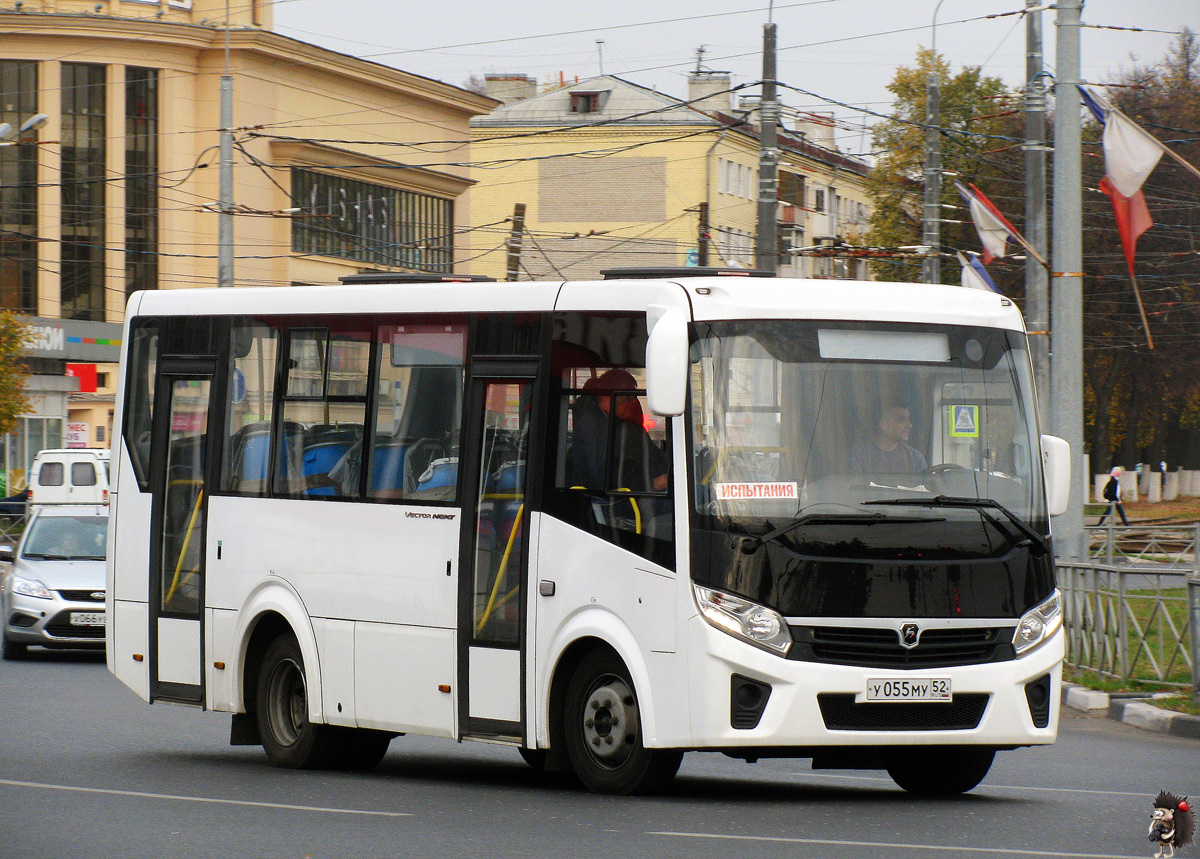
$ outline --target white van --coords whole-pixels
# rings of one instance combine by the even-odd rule
[[[30,473],[29,486],[30,492],[29,505],[64,504],[108,504],[110,450],[73,448],[74,449],[49,449],[40,451],[36,456]]]

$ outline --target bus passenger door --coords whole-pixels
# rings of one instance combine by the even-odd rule
[[[151,453],[152,515],[150,595],[150,701],[158,699],[200,704],[204,701],[203,640],[207,456],[206,445],[215,363],[211,358],[165,358],[159,374],[155,416]]]
[[[465,441],[462,449],[464,505],[460,578],[460,607],[459,682],[460,734],[522,740],[525,722],[523,689],[529,546],[528,471],[530,435],[541,422],[533,409],[537,363],[515,361],[475,362],[470,382]]]

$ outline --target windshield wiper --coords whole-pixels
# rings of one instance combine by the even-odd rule
[[[890,517],[881,513],[866,514],[856,513],[814,513],[799,517],[761,535],[750,535],[741,545],[742,553],[751,554],[764,544],[777,539],[801,526],[814,523],[827,524],[870,525],[886,523],[890,524],[897,523],[903,524],[937,522],[945,520],[938,518],[906,516],[902,517]]]
[[[37,559],[38,560],[55,560],[59,561],[66,560],[72,560],[71,556],[59,554],[33,553],[27,551],[22,557]]]
[[[1040,550],[1037,554],[1051,554],[1051,548],[1047,537],[1039,533],[1013,512],[999,502],[989,498],[975,498],[939,495],[931,498],[911,498],[872,500],[860,502],[864,505],[888,505],[911,506],[949,507],[976,509],[991,523],[1004,530],[997,519],[986,511],[990,509],[999,511],[1027,538],[1017,546],[1033,545]]]

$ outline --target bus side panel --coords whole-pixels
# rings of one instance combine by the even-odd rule
[[[440,685],[454,689],[456,678],[456,632],[451,629],[438,629],[360,622],[355,627],[355,707],[358,727],[408,732],[431,736],[457,737],[455,695],[439,690]],[[334,701],[329,698],[329,708],[334,708]]]
[[[206,613],[205,634],[205,652],[210,657],[202,664],[206,673],[205,687],[207,699],[206,708],[218,711],[232,711],[237,697],[233,685],[236,673],[228,668],[237,664],[236,653],[233,649],[238,616],[235,611],[207,609]],[[224,667],[218,668],[218,663]]]
[[[555,581],[554,596],[537,596],[534,676],[537,690],[536,728],[539,745],[548,744],[546,718],[552,672],[563,651],[582,637],[599,637],[620,654],[631,674],[638,696],[646,745],[658,747],[687,747],[690,743],[686,654],[676,650],[674,633],[684,602],[680,581],[675,573],[552,517],[540,515],[536,581]]]
[[[207,599],[210,608],[234,610],[241,615],[258,608],[251,593],[271,583],[286,584],[302,606],[303,621],[314,629],[317,657],[310,672],[311,696],[322,700],[323,722],[454,736],[454,698],[437,687],[455,682],[459,511],[447,508],[216,496],[209,501]],[[214,653],[232,653],[235,642],[213,639]],[[243,647],[246,619],[239,620],[236,647]]]
[[[151,520],[151,495],[140,491],[128,455],[116,454],[113,474],[124,491],[111,494],[106,593],[107,601],[107,664],[110,672],[145,700],[149,700],[149,670],[151,663],[149,648],[149,524]],[[123,452],[125,441],[118,435],[116,448]]]
[[[110,672],[145,701],[149,701],[150,696],[148,624],[148,604],[144,602],[133,602],[121,600],[110,600],[107,616],[109,625],[108,659]],[[142,658],[136,659],[139,654]]]

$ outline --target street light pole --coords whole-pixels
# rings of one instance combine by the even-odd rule
[[[938,0],[934,10],[931,27],[931,53],[926,85],[924,189],[923,229],[922,244],[928,247],[927,255],[924,259],[922,269],[924,283],[940,283],[940,210],[941,180],[940,137],[940,84],[937,73],[936,32],[936,21],[938,12],[944,0]]]
[[[1046,164],[1045,125],[1046,105],[1043,60],[1042,11],[1041,0],[1026,0],[1026,83],[1024,95],[1026,196],[1025,203],[1025,236],[1043,259],[1047,256]],[[1049,341],[1049,278],[1045,266],[1027,253],[1025,263],[1026,315],[1035,383],[1040,397],[1039,416],[1046,426],[1048,399],[1050,395]]]

